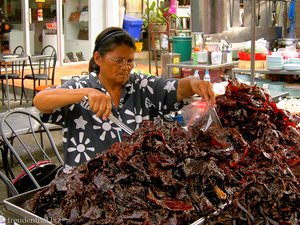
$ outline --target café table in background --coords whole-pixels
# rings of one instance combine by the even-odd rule
[[[23,62],[21,63],[19,64],[25,66],[23,65],[27,63],[26,62],[28,58],[27,56],[15,54],[0,54],[0,62],[3,66],[4,65],[5,70],[6,84],[6,92],[7,96],[6,97],[8,110],[10,110],[10,99],[9,88],[9,84],[8,80],[9,80],[8,74],[8,69],[12,63]],[[21,73],[20,76],[22,76]],[[25,63],[23,64],[24,61]],[[4,91],[3,89],[2,91]],[[3,100],[4,102],[4,99]]]

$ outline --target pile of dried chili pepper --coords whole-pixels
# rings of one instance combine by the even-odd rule
[[[291,224],[295,225],[300,223],[300,196],[299,192],[300,188],[299,182],[300,162],[300,135],[297,126],[299,123],[299,118],[290,114],[288,111],[278,109],[268,93],[259,87],[247,85],[239,82],[236,80],[231,80],[224,95],[217,98],[217,110],[221,120],[235,148],[230,157],[223,161],[218,162],[219,167],[223,168],[227,177],[226,181],[227,191],[228,194],[234,186],[232,194],[231,204],[227,205],[224,210],[217,214],[208,216],[205,224]]]
[[[279,110],[266,92],[259,88],[239,83],[236,79],[229,82],[225,95],[217,97],[217,110],[227,135],[220,135],[219,128],[212,125],[206,132],[198,128],[204,124],[194,122],[188,132],[176,123],[144,121],[142,127],[119,143],[114,144],[110,149],[84,164],[71,170],[67,173],[63,173],[49,185],[24,204],[24,208],[37,215],[50,220],[55,224],[154,224],[189,224],[204,216],[206,217],[206,224],[299,224],[300,216],[299,152],[300,148],[300,135],[296,125],[300,121],[283,110]]]

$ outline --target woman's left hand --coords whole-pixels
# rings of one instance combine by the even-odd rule
[[[214,106],[216,102],[215,99],[215,94],[213,90],[212,84],[210,82],[201,80],[195,78],[191,78],[190,80],[190,84],[191,88],[195,95],[196,94],[197,94],[202,97],[212,106]]]
[[[216,103],[215,94],[213,90],[212,84],[210,82],[201,80],[193,77],[184,77],[186,78],[179,79],[178,83],[177,92],[177,100],[180,101],[185,100],[183,99],[188,98],[196,94],[204,98],[205,100],[209,105],[214,107]]]

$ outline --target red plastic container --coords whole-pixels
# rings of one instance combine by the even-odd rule
[[[238,53],[240,61],[241,60],[250,61],[251,59],[251,55],[250,53],[241,51],[241,52]],[[255,53],[255,60],[266,60],[266,58],[267,54],[265,53]]]

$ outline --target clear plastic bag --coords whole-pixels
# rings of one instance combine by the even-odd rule
[[[186,106],[182,108],[181,113],[185,124],[187,128],[191,126],[200,118],[206,118],[206,116],[209,120],[204,122],[206,123],[204,124],[211,123],[211,121],[208,117],[210,108],[207,103],[206,101],[202,100],[197,100],[199,101],[195,101]],[[206,125],[203,124],[203,129],[205,129]]]
[[[210,151],[216,150],[220,151],[228,151],[233,149],[233,146],[228,137],[226,131],[223,127],[215,109],[210,107],[205,101],[201,100],[200,101],[196,101],[182,108],[181,112],[186,128],[189,132],[197,144],[199,146]]]

